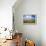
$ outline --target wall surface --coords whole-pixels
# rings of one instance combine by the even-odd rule
[[[42,21],[41,25],[42,23],[42,33],[41,31],[42,35],[42,46],[46,46],[46,0],[42,0],[42,4],[41,7],[42,5],[41,12],[42,18],[41,16],[42,20],[40,21]]]
[[[0,27],[8,27],[6,28],[12,29],[12,7],[16,1],[17,0],[0,0]]]
[[[45,23],[44,23],[45,22],[45,13],[44,12],[45,12],[45,9],[44,8],[45,8],[45,0],[44,1],[43,0],[21,0],[20,1],[18,0],[18,2],[20,2],[20,3],[17,3],[13,6],[14,24],[15,24],[15,30],[18,30],[18,32],[22,32],[25,39],[27,38],[27,39],[31,39],[35,41],[36,44],[36,46],[42,46],[43,45],[43,46],[46,46],[45,43],[43,43],[43,41],[45,42],[45,40],[42,39],[43,38],[43,35],[45,38],[46,36],[44,36],[46,34],[45,32],[46,32],[44,27],[45,27]],[[35,14],[37,16],[37,24],[33,24],[31,25],[31,24],[23,24],[23,15],[32,15],[32,14]],[[44,31],[43,31],[44,30]],[[43,32],[44,32],[44,33]],[[45,33],[45,34],[44,33]],[[43,43],[43,44],[42,44]]]
[[[37,42],[40,39],[42,40],[42,46],[46,46],[46,0],[41,0],[41,2],[42,3],[41,6],[42,8],[41,9],[40,8],[37,8],[37,9],[40,9],[41,13],[38,13],[38,10],[36,14],[37,14],[37,20],[39,20],[38,23],[36,25],[25,25],[23,24],[23,15],[24,13],[27,14],[28,13],[28,14],[32,14],[35,13],[33,11],[35,11],[36,12],[36,10],[34,10],[30,12],[30,10],[29,11],[28,10],[26,11],[26,8],[27,6],[25,8],[22,8],[23,11],[19,13],[19,11],[22,11],[20,10],[18,11],[17,9],[21,9],[19,8],[20,6],[22,7],[20,4],[20,3],[17,3],[17,5],[15,4],[16,5],[14,8],[18,8],[13,10],[13,11],[15,10],[15,12],[14,12],[16,16],[16,13],[18,13],[17,18],[16,18],[17,20],[16,21],[18,21],[17,24],[18,24],[19,21],[19,26],[18,25],[16,25],[16,28],[19,31],[23,32],[25,36],[24,37],[27,36],[28,37],[26,34],[26,33],[29,35],[30,34],[29,38],[31,36],[31,39],[34,39],[37,43],[39,42]],[[16,0],[0,0],[0,26],[6,27],[11,29],[12,28],[12,7],[16,1]],[[35,3],[36,2],[36,7],[40,7],[40,5],[39,4],[40,3],[40,1],[37,1],[36,0],[34,1],[32,0]],[[40,32],[41,38],[40,37],[39,35],[36,37],[36,34],[39,34]],[[30,4],[33,7],[35,7],[35,4],[34,5],[32,5],[33,3]],[[39,14],[41,14],[41,19]],[[23,5],[26,5],[26,4],[23,4]],[[20,5],[19,7],[18,4]],[[39,6],[37,6],[38,4]],[[25,9],[24,11],[23,9]],[[41,23],[41,24],[38,24]],[[18,2],[19,2],[20,0]],[[25,2],[25,1],[23,0]],[[22,13],[20,14],[20,13]],[[20,17],[22,17],[20,18]],[[34,27],[36,27],[34,28]],[[41,28],[43,28],[41,29]],[[37,33],[35,34],[35,33]],[[29,3],[29,2],[28,2]],[[39,2],[39,3],[38,3]],[[18,6],[18,7],[17,7]],[[33,8],[34,9],[34,8]],[[22,16],[21,16],[22,15]],[[40,22],[41,21],[41,22]],[[39,26],[40,25],[40,26]],[[37,27],[38,26],[38,27]],[[30,28],[29,28],[30,27]],[[40,29],[39,29],[40,28]],[[35,29],[35,30],[34,30]],[[33,30],[33,31],[32,30]],[[33,33],[32,33],[33,32]],[[34,36],[34,37],[33,37]],[[38,37],[39,36],[39,37]],[[41,39],[42,38],[42,39]],[[37,45],[38,45],[38,44]]]
[[[0,38],[6,38],[4,37],[9,35],[10,37],[10,33],[9,30],[13,29],[12,28],[12,14],[13,16],[12,11],[12,7],[16,1],[17,0],[0,0],[0,31],[1,35],[0,33]],[[3,28],[3,32],[1,28],[1,27],[5,28],[3,27],[10,29],[5,32]],[[9,38],[8,36],[7,38]],[[1,32],[2,32],[2,33],[1,34]]]

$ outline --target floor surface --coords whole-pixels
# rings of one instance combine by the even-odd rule
[[[16,46],[15,43],[15,39],[11,40],[6,40],[6,42],[2,43],[0,46]]]

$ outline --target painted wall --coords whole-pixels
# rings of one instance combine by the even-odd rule
[[[42,23],[41,22],[42,26],[42,33],[41,31],[42,35],[41,38],[42,36],[42,46],[46,46],[46,0],[43,1],[43,0],[42,1],[42,3],[41,7],[42,5],[41,12],[42,18],[41,16],[42,20],[41,19]]]
[[[16,1],[17,0],[0,0],[0,27],[8,27],[6,28],[12,29],[12,7]]]
[[[40,20],[42,25],[39,24],[40,26],[38,26],[39,27],[41,26],[41,28],[39,29],[39,31],[38,31],[38,27],[36,31],[34,31],[34,29],[36,29],[36,28],[33,29],[33,27],[35,27],[35,25],[34,26],[33,25],[25,25],[22,23],[23,21],[22,20],[23,20],[23,17],[21,15],[24,15],[22,14],[17,17],[17,21],[20,20],[19,25],[20,25],[20,27],[18,27],[18,25],[16,25],[16,29],[23,32],[25,36],[28,36],[26,35],[27,32],[31,35],[31,40],[33,37],[34,36],[35,32],[38,33],[40,31],[41,32],[40,34],[41,34],[41,37],[42,39],[41,40],[42,40],[42,46],[46,46],[46,0],[42,0],[42,5],[41,6],[42,6],[41,11],[43,13],[41,15],[42,17],[39,19],[39,18],[36,19]],[[12,7],[14,4],[15,3],[16,6],[14,8],[17,8],[18,5],[17,6],[15,2],[16,2],[16,0],[0,0],[0,26],[7,27],[11,29],[12,28]],[[17,12],[17,13],[20,13],[17,11],[17,9],[16,10],[15,9],[13,11],[15,10],[15,13]],[[41,17],[36,13],[37,14],[37,17]],[[18,19],[19,16],[21,16],[21,18]],[[33,36],[31,34],[33,32],[34,33]],[[31,29],[27,27],[31,27]],[[36,38],[34,38],[36,42]],[[19,0],[18,2],[21,1]],[[28,11],[26,12],[25,15]],[[25,3],[24,5],[26,5]],[[38,25],[37,23],[36,25]],[[29,29],[29,31],[27,31]],[[40,39],[37,37],[38,39]],[[37,4],[37,1],[36,1]],[[19,3],[16,3],[19,4]],[[31,14],[32,12],[31,13],[29,12]],[[35,7],[33,6],[33,7]],[[38,8],[38,9],[40,9]],[[24,10],[23,11],[24,12]],[[35,36],[37,36],[35,35]],[[32,4],[31,4],[32,5]],[[26,11],[26,10],[25,11]],[[21,18],[22,18],[22,19]],[[37,27],[37,26],[36,26]],[[26,27],[26,28],[25,28]],[[41,29],[42,28],[42,29]],[[32,30],[31,29],[32,29]],[[40,30],[41,29],[41,30]],[[31,31],[30,31],[31,30]],[[33,30],[33,31],[32,31]],[[27,32],[26,31],[27,31]],[[24,32],[25,32],[25,33]],[[38,40],[37,41],[38,41]]]
[[[15,2],[16,2],[16,0],[0,0],[0,32],[1,34],[0,34],[0,38],[5,38],[5,36],[8,36],[9,35],[10,36],[10,32],[8,31],[12,29],[12,6],[14,5]],[[3,29],[4,27],[8,28],[9,30],[6,31],[5,33],[4,29]],[[1,29],[2,26],[2,29]],[[9,37],[6,37],[9,38]],[[3,30],[3,31],[2,30]],[[2,32],[2,33],[1,33]]]
[[[23,33],[23,36],[26,39],[27,38],[27,39],[31,39],[34,40],[36,44],[36,46],[41,46],[42,45],[45,46],[45,44],[43,43],[43,41],[46,42],[42,39],[43,38],[43,36],[46,37],[43,35],[46,31],[44,30],[45,28],[44,27],[45,27],[45,24],[44,23],[45,22],[45,15],[44,12],[45,12],[45,9],[44,9],[45,8],[45,1],[42,0],[18,0],[18,2],[20,2],[20,3],[17,3],[13,6],[13,14],[14,14],[14,24],[15,24],[15,30],[18,30],[18,32],[22,32]],[[26,25],[26,24],[23,24],[23,15],[27,14],[26,15],[32,15],[32,14],[35,14],[37,16],[37,24],[34,24],[34,25],[28,24]],[[44,16],[43,16],[44,15]],[[44,22],[43,21],[44,21]],[[44,26],[44,27],[43,27]],[[43,30],[44,30],[44,31]],[[45,32],[44,32],[45,31]],[[43,33],[44,32],[44,33]],[[42,43],[43,43],[43,44]]]

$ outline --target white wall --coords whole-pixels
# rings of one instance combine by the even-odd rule
[[[42,35],[42,46],[46,46],[46,0],[42,0],[42,6],[41,11],[42,15],[41,13],[42,17],[42,33],[41,31]]]
[[[46,23],[45,23],[45,16],[46,16],[45,12],[46,10],[45,10],[45,0],[23,0],[21,3],[16,3],[17,4],[17,6],[15,5],[13,7],[14,16],[15,18],[14,19],[15,19],[15,22],[14,23],[15,23],[15,29],[17,29],[19,32],[22,32],[24,35],[25,38],[27,37],[28,39],[33,39],[36,42],[36,46],[41,46],[41,43],[43,46],[46,46],[45,42],[46,43],[45,38],[46,38],[45,34],[46,34],[45,28],[46,26],[45,25],[46,25]],[[25,14],[27,15],[28,14],[32,15],[32,14],[36,14],[37,17],[37,24],[34,25],[25,25],[25,24],[23,24],[23,15],[25,15]],[[43,38],[43,37],[45,37]],[[18,1],[19,2],[19,1]],[[44,39],[44,40],[43,40]]]
[[[22,31],[22,32],[25,32],[24,34],[28,32],[29,33],[32,33],[33,32],[34,33],[33,36],[34,36],[35,33],[38,33],[40,31],[42,33],[42,42],[43,43],[42,46],[46,46],[46,0],[42,0],[42,20],[38,18],[38,20],[41,20],[42,22],[41,23],[42,24],[42,29],[39,26],[38,27],[37,26],[33,26],[32,25],[30,26],[30,25],[23,25],[22,20],[21,23],[19,22],[21,24],[20,27],[17,26],[17,29]],[[16,0],[0,0],[0,26],[3,26],[4,27],[12,28],[12,7],[14,3],[16,2]],[[32,30],[34,29],[32,27],[37,27],[37,29],[38,29],[38,27],[39,27],[41,30],[38,30],[38,31],[36,30],[36,31],[33,31],[32,32],[29,30],[30,28],[27,27],[31,27]],[[18,16],[21,16],[22,19],[22,16],[21,16],[22,14]],[[31,14],[32,12],[29,12]],[[37,17],[40,17],[40,16],[37,16]],[[25,11],[23,10],[23,12]],[[19,18],[17,17],[17,19]],[[25,26],[26,28],[24,28]],[[36,28],[34,28],[35,30]],[[29,32],[27,30],[29,30]],[[21,20],[21,19],[18,19]],[[27,32],[24,31],[27,31]],[[31,35],[32,38],[32,35]],[[36,2],[36,3],[38,3]],[[34,1],[35,2],[35,1]],[[32,4],[31,5],[32,5]],[[28,11],[27,11],[28,12]],[[25,13],[26,14],[26,13]],[[38,14],[37,14],[38,15]],[[41,26],[41,25],[40,25]],[[31,27],[32,26],[32,27]],[[38,38],[38,37],[37,37]]]
[[[12,7],[16,1],[17,0],[0,0],[0,27],[6,27],[10,29],[12,28]]]

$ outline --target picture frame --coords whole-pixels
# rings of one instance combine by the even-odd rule
[[[23,23],[26,24],[36,24],[36,15],[23,15]]]

